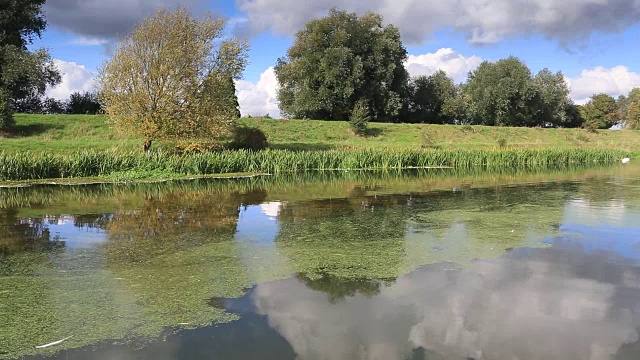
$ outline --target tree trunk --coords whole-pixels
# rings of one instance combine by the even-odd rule
[[[151,150],[152,142],[152,140],[148,139],[146,139],[144,143],[143,148],[144,152],[147,153]]]

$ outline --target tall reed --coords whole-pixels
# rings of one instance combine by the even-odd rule
[[[100,177],[122,172],[157,173],[183,175],[201,175],[248,172],[282,173],[309,170],[392,169],[444,166],[458,168],[485,167],[500,167],[523,168],[616,163],[626,155],[623,151],[600,149],[533,150],[440,150],[436,149],[402,150],[385,149],[381,150],[364,149],[359,150],[302,151],[270,150],[257,152],[240,150],[184,155],[176,155],[159,151],[147,154],[136,152],[80,152],[70,155],[58,155],[47,153],[0,153],[0,180],[22,180],[56,178]]]

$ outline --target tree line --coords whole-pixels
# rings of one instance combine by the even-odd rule
[[[278,93],[281,109],[286,116],[294,118],[327,120],[368,119],[374,121],[443,124],[462,124],[498,126],[559,127],[567,128],[580,127],[605,129],[621,122],[634,129],[640,121],[640,89],[636,89],[628,96],[617,100],[605,94],[597,94],[584,106],[574,104],[570,97],[570,90],[562,73],[544,69],[535,74],[519,58],[511,57],[494,62],[485,61],[469,74],[465,83],[457,84],[442,70],[428,76],[410,77],[404,65],[408,55],[401,39],[399,29],[393,25],[384,25],[382,17],[374,12],[363,15],[332,9],[328,16],[310,21],[296,36],[285,57],[278,60],[275,70],[280,87]]]
[[[81,114],[94,115],[102,113],[102,109],[96,92],[73,92],[65,102],[54,98],[37,96],[38,97],[30,97],[22,99],[16,99],[12,105],[13,111],[18,113],[35,114]]]

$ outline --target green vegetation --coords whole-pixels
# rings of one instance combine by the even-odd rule
[[[436,167],[454,167],[459,168],[482,167],[506,167],[523,168],[557,166],[576,164],[609,164],[617,162],[625,156],[624,152],[613,150],[587,149],[553,150],[506,150],[502,151],[480,150],[435,150],[431,149],[409,150],[382,150],[364,149],[357,150],[300,151],[278,150],[267,150],[259,152],[241,150],[175,155],[160,151],[146,154],[138,152],[82,152],[69,155],[59,155],[43,153],[0,153],[0,180],[22,180],[56,178],[105,177],[131,172],[143,174],[137,178],[150,175],[154,177],[162,174],[193,175],[219,174],[244,172],[277,173],[311,170],[397,169]]]
[[[406,106],[408,73],[403,64],[407,56],[407,52],[402,43],[399,29],[393,25],[385,25],[381,16],[374,13],[368,13],[362,16],[332,9],[327,17],[311,20],[296,36],[294,43],[287,52],[287,56],[278,60],[275,71],[280,86],[278,96],[282,112],[294,118],[333,120],[348,120],[357,102],[362,101],[371,111],[374,118],[382,120],[397,121]]]
[[[185,7],[172,11],[160,8],[154,16],[144,20],[126,37],[120,40],[111,59],[102,68],[99,75],[100,99],[106,113],[114,123],[115,129],[124,133],[135,134],[144,138],[144,150],[149,152],[153,141],[168,139],[186,140],[199,139],[215,140],[229,135],[237,118],[237,102],[232,79],[239,79],[247,61],[247,46],[244,41],[236,39],[225,39],[225,22],[221,19],[215,20],[210,16],[202,20],[194,18]]]
[[[4,0],[0,12],[0,74],[0,131],[10,131],[14,124],[12,115],[15,109],[22,103],[38,99],[45,93],[47,86],[57,85],[61,81],[61,77],[54,65],[51,57],[47,50],[42,48],[32,52],[26,47],[32,44],[34,39],[40,37],[46,26],[46,22],[41,8],[46,0]]]

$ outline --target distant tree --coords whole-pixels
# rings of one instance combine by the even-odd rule
[[[534,126],[539,124],[534,114],[538,103],[538,91],[533,83],[530,70],[522,61],[515,57],[511,57],[492,63],[485,60],[476,70],[469,74],[468,81],[464,89],[465,94],[469,96],[471,100],[469,111],[471,120],[474,124],[505,126]]]
[[[39,114],[43,113],[43,104],[40,96],[36,94],[31,95],[21,99],[17,99],[13,100],[11,106],[13,110],[18,113]]]
[[[247,47],[245,42],[235,39],[225,39],[224,21],[210,17],[200,20],[193,18],[187,10],[180,8],[174,11],[159,9],[153,17],[144,20],[126,37],[119,42],[110,61],[106,63],[100,71],[99,79],[101,91],[100,96],[105,113],[109,116],[118,129],[141,135],[145,138],[144,149],[149,151],[154,140],[172,138],[218,138],[230,134],[238,111],[226,102],[219,99],[219,87],[232,79],[239,79],[247,61]]]
[[[43,113],[48,114],[62,114],[66,112],[66,108],[64,103],[62,101],[52,98],[46,98],[43,102]]]
[[[66,103],[66,112],[69,114],[85,114],[94,115],[100,113],[101,107],[96,94],[95,93],[87,92],[82,93],[78,92],[75,92],[71,94],[69,99]]]
[[[457,85],[455,91],[455,96],[450,98],[446,99],[442,107],[442,116],[448,118],[452,123],[456,124],[467,125],[473,123],[471,116],[471,104],[472,100],[468,93],[465,90],[465,85]]]
[[[400,31],[393,25],[384,25],[382,17],[374,13],[368,13],[362,16],[347,12],[332,9],[327,17],[312,20],[296,35],[294,43],[287,51],[287,56],[278,60],[275,70],[280,87],[278,94],[281,110],[289,117],[328,120],[347,120],[354,108],[357,101],[362,99],[369,104],[373,119],[381,121],[397,121],[406,110],[408,101],[407,81],[408,74],[403,64],[408,55],[401,41]]]
[[[618,105],[621,112],[622,120],[626,128],[636,130],[640,130],[640,88],[634,88],[624,100],[624,101],[621,105],[619,98]]]
[[[46,0],[2,0],[0,11],[0,130],[5,130],[13,126],[13,106],[22,104],[27,98],[27,103],[32,99],[41,97],[47,86],[56,85],[62,80],[52,61],[51,57],[46,50],[42,49],[32,52],[27,49],[27,45],[31,44],[35,38],[39,37],[46,27],[46,23],[41,8]]]
[[[572,107],[573,103],[570,97],[570,90],[565,80],[564,76],[561,72],[553,73],[545,68],[538,73],[533,79],[534,86],[538,93],[538,103],[535,115],[535,125],[559,127],[571,127],[576,124],[575,113]]]
[[[411,111],[410,121],[424,123],[441,124],[452,123],[455,118],[442,111],[445,104],[456,96],[456,87],[452,79],[443,71],[441,70],[429,76],[420,76],[412,80],[410,87],[411,94],[410,113]]]
[[[618,110],[618,105],[615,99],[609,95],[605,94],[595,94],[590,101],[581,108],[581,114],[584,119],[583,127],[590,129],[609,129],[620,121],[620,114]]]

